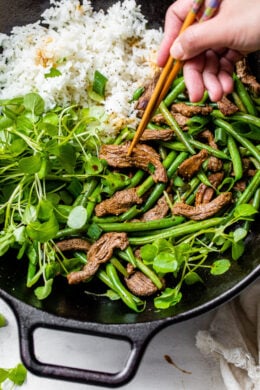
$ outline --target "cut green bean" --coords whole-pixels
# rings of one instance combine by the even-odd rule
[[[178,82],[166,97],[164,100],[164,103],[167,107],[171,105],[178,96],[183,92],[184,92],[185,88],[186,88],[185,84],[184,77],[180,77],[182,78],[179,78]]]
[[[243,137],[236,132],[230,124],[222,119],[215,119],[214,122],[217,126],[221,127],[230,135],[239,142],[242,146],[246,147],[257,160],[259,163],[260,161],[260,155],[259,150],[255,147],[253,143],[244,137]]]
[[[223,222],[223,218],[219,217],[215,217],[217,218],[213,218],[206,220],[200,221],[200,222],[188,221],[188,223],[184,223],[180,226],[172,227],[168,229],[164,229],[162,232],[145,237],[129,237],[129,243],[132,245],[142,245],[150,243],[160,238],[175,238],[183,236],[191,233],[195,233],[201,230],[219,225]]]
[[[234,177],[235,181],[239,180],[242,178],[243,174],[243,169],[241,157],[236,143],[234,139],[230,134],[228,137],[228,146],[229,154],[230,154],[233,167]]]
[[[200,150],[204,149],[208,151],[211,155],[221,159],[225,159],[229,160],[230,158],[227,154],[217,149],[213,148],[210,146],[199,141],[192,139],[191,138],[189,142],[196,148]]]
[[[236,74],[235,73],[233,77],[235,82],[235,87],[236,91],[240,98],[247,112],[252,115],[257,115],[257,111],[255,106],[246,88]]]
[[[195,154],[195,150],[194,149],[191,145],[187,136],[179,126],[177,122],[173,117],[167,108],[164,102],[161,102],[159,106],[159,109],[160,111],[164,117],[167,123],[170,127],[176,134],[178,139],[185,145],[187,149],[191,154]]]
[[[183,217],[175,216],[176,217],[163,218],[158,220],[154,220],[145,222],[134,222],[114,223],[98,223],[98,226],[105,232],[128,232],[145,231],[157,229],[162,229],[168,227],[177,225],[183,221]]]

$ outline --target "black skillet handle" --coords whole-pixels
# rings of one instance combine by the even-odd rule
[[[73,320],[69,320],[51,315],[19,302],[11,302],[17,317],[19,330],[20,340],[21,357],[26,367],[36,375],[82,383],[111,387],[118,387],[130,381],[136,373],[145,349],[149,341],[156,331],[161,327],[160,323],[138,323],[128,325],[124,324],[117,325],[88,323]],[[79,333],[128,341],[130,345],[130,353],[125,365],[120,372],[112,373],[104,371],[96,371],[85,369],[79,369],[58,365],[42,363],[37,359],[36,354],[33,333],[37,328],[46,328]]]

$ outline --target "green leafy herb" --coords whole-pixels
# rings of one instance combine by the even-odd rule
[[[106,84],[108,80],[103,74],[98,71],[95,71],[94,76],[93,87],[92,87],[94,92],[98,94],[99,96],[104,97],[105,93],[105,90]]]
[[[56,68],[52,67],[48,73],[45,73],[44,77],[46,78],[50,78],[57,77],[62,75],[61,71]]]

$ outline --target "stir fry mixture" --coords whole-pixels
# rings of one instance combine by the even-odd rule
[[[46,111],[43,99],[37,93],[29,93],[22,97],[1,101],[0,118],[0,253],[3,261],[8,261],[8,254],[15,251],[16,257],[28,268],[26,286],[33,289],[39,301],[48,297],[57,278],[66,278],[69,285],[83,283],[85,290],[97,280],[103,282],[106,299],[120,299],[131,309],[137,312],[144,310],[147,300],[153,300],[155,309],[166,309],[181,302],[184,285],[203,284],[205,271],[219,278],[242,256],[246,246],[245,241],[260,205],[260,86],[248,68],[247,60],[243,59],[237,65],[234,92],[217,103],[210,102],[206,91],[202,101],[195,104],[188,101],[184,80],[180,73],[168,94],[155,113],[132,154],[128,157],[127,152],[135,131],[129,126],[121,128],[114,140],[101,141],[103,113],[96,104],[93,109],[79,106],[57,107]],[[134,105],[138,116],[142,116],[155,84],[155,78],[136,91],[130,104]],[[106,78],[99,74],[99,88],[96,93],[104,96]]]

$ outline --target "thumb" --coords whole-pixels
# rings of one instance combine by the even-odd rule
[[[180,36],[176,38],[170,50],[171,57],[181,60],[186,60],[194,57],[208,49],[215,49],[223,47],[228,47],[228,32],[223,29],[223,24],[220,28],[219,23],[217,23],[214,19],[201,23],[195,24],[187,28]]]

